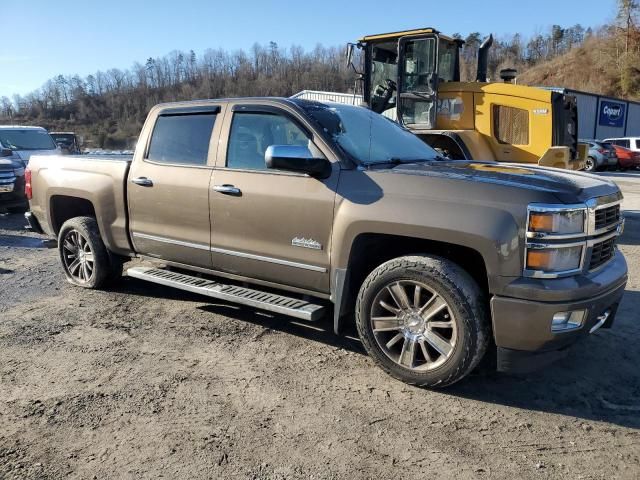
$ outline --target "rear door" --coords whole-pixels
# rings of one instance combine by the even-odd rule
[[[157,110],[146,125],[141,138],[149,138],[146,148],[138,148],[129,175],[127,187],[131,234],[135,249],[138,253],[179,263],[207,268],[211,268],[209,205],[209,187],[217,145],[224,104],[208,104],[200,106],[174,107]]]
[[[211,193],[212,253],[214,269],[241,276],[320,292],[329,290],[330,244],[335,194],[340,168],[334,161],[331,176],[323,181],[304,174],[266,169],[264,158],[265,151],[269,145],[295,145],[306,146],[316,155],[323,155],[330,159],[331,151],[319,149],[319,140],[302,120],[291,111],[277,107],[261,105],[237,105],[226,116]]]

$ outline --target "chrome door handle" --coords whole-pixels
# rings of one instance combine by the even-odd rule
[[[153,186],[153,182],[152,180],[145,177],[138,177],[133,179],[132,178],[131,182],[141,186],[149,187]]]
[[[233,185],[226,184],[224,185],[215,185],[213,188],[214,191],[225,194],[230,195],[234,195],[239,196],[242,194],[241,190]]]

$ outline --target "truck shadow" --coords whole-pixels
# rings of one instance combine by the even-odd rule
[[[542,371],[520,376],[503,374],[495,371],[495,358],[490,353],[480,367],[461,382],[437,393],[508,407],[560,415],[568,418],[557,423],[579,418],[585,422],[598,421],[640,430],[640,377],[636,371],[640,361],[640,350],[636,346],[640,325],[633,322],[638,317],[633,308],[640,303],[640,291],[626,291],[612,330],[602,330],[572,347],[567,357]],[[352,321],[343,336],[334,335],[331,314],[316,322],[306,322],[221,301],[212,300],[209,304],[196,306],[199,310],[237,320],[312,341],[366,355]],[[198,295],[127,278],[116,291],[129,294],[201,303],[207,299]]]
[[[13,231],[25,231],[26,220],[23,214],[12,214],[0,213],[0,229],[4,230]]]
[[[640,364],[640,351],[637,347],[637,339],[640,332],[640,325],[637,321],[637,307],[640,303],[640,292],[626,290],[612,329],[603,329],[573,346],[567,357],[541,371],[523,376],[515,376],[497,373],[485,365],[464,381],[445,390],[444,394],[523,409],[550,413],[592,421],[605,422],[640,430],[640,376],[637,369]]]
[[[628,210],[623,213],[625,220],[625,229],[622,235],[618,238],[618,243],[624,245],[640,245],[640,211],[635,210],[631,211]]]
[[[29,236],[0,234],[0,247],[24,248],[29,249],[39,249],[46,248],[41,238],[37,238]]]
[[[357,336],[355,325],[341,336],[335,335],[333,331],[332,314],[328,306],[329,314],[323,319],[313,322],[308,322],[278,314],[259,310],[232,303],[205,297],[201,295],[132,278],[125,277],[116,285],[110,289],[110,291],[124,294],[169,300],[182,301],[198,303],[209,302],[205,305],[197,305],[197,309],[210,313],[225,316],[235,320],[250,323],[271,330],[277,331],[335,347],[366,355]]]

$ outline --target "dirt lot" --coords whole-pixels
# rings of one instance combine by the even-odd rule
[[[65,282],[54,250],[43,249],[37,236],[23,231],[20,215],[0,216],[0,478],[199,478],[314,479],[407,478],[640,478],[640,210],[639,175],[617,178],[627,194],[628,224],[620,245],[630,264],[630,281],[613,330],[601,330],[574,348],[568,357],[543,373],[518,378],[489,372],[477,373],[447,391],[429,391],[400,384],[374,367],[355,339],[334,337],[329,320],[310,325],[225,304],[214,304],[196,296],[126,278],[114,290],[97,292],[74,288]]]

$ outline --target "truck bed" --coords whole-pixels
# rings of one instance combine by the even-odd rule
[[[121,155],[75,155],[37,156],[31,157],[28,167],[31,171],[33,195],[32,212],[38,219],[43,228],[51,234],[57,234],[62,222],[56,218],[49,218],[47,207],[56,203],[69,201],[62,210],[81,209],[80,203],[84,204],[83,208],[92,208],[99,221],[99,226],[106,245],[113,251],[120,254],[127,254],[131,252],[131,246],[127,232],[128,218],[126,199],[126,182],[132,157]]]

